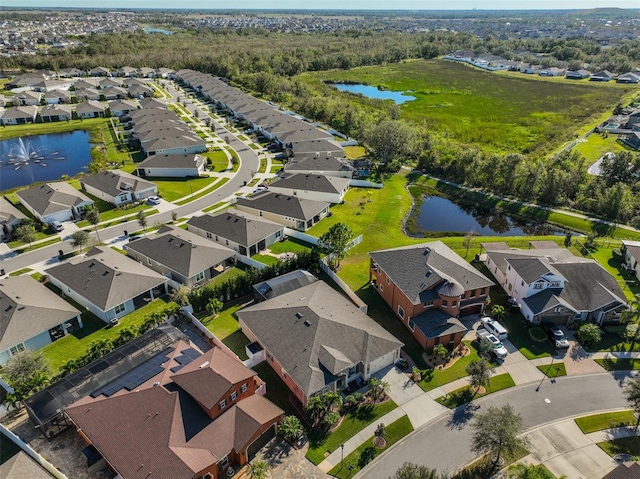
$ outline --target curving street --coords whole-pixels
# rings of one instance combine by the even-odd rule
[[[449,413],[413,432],[370,464],[354,477],[361,479],[386,479],[392,477],[396,470],[406,462],[411,462],[433,468],[441,472],[453,471],[471,462],[476,456],[471,450],[471,429],[470,424],[475,411],[485,406],[511,404],[516,411],[522,415],[525,429],[530,430],[568,417],[584,415],[600,411],[629,407],[622,395],[622,383],[629,374],[621,373],[617,374],[601,373],[590,375],[559,378],[555,384],[545,381],[536,393],[537,382],[509,389],[475,401],[471,406]]]

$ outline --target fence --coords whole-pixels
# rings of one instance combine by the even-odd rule
[[[261,269],[262,269],[268,266],[267,265],[261,262],[252,259],[246,256],[237,253],[236,257],[237,261],[254,268]]]
[[[185,317],[189,318],[194,326],[207,338],[213,343],[213,345],[221,349],[230,356],[240,361],[239,357],[228,347],[221,341],[209,330],[204,326],[200,320],[196,317],[187,309],[182,308],[182,311]]]
[[[284,235],[291,237],[304,241],[313,245],[318,245],[318,238],[308,234],[286,227],[285,226],[284,231]]]
[[[58,479],[68,479],[65,475],[57,469],[11,431],[1,424],[0,425],[0,434],[4,434],[9,439],[19,447],[35,461],[39,464],[53,476]]]
[[[341,278],[330,269],[326,263],[326,259],[322,259],[318,262],[321,268],[345,293],[356,305],[359,309],[365,313],[367,313],[368,309],[368,305],[361,300]]]

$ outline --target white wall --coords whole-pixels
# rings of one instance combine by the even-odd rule
[[[199,176],[201,172],[204,168],[199,169],[195,168],[159,168],[144,168],[146,176],[151,177],[182,177]]]
[[[381,357],[371,361],[369,364],[369,375],[366,374],[366,364],[365,367],[365,380],[368,380],[372,375],[388,366],[393,365],[401,352],[399,348],[395,350],[388,353]]]
[[[342,201],[345,193],[331,193],[285,188],[276,187],[269,185],[269,191],[290,196],[296,196],[300,198],[336,204]]]

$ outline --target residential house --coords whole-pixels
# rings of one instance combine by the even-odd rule
[[[19,450],[17,454],[7,458],[6,461],[0,464],[0,477],[7,478],[49,479],[53,476],[39,463],[23,450]],[[0,431],[0,434],[4,434],[4,431]]]
[[[538,74],[541,76],[546,76],[550,77],[559,76],[564,76],[565,74],[565,69],[560,68],[556,67],[551,67],[541,70]]]
[[[75,92],[76,101],[80,102],[81,101],[86,101],[90,100],[97,101],[101,99],[101,92],[94,88],[84,88],[80,89],[76,89]]]
[[[26,349],[36,350],[83,327],[80,311],[68,303],[29,275],[0,278],[0,302],[2,306],[0,313],[0,365],[4,364],[14,355]]]
[[[640,131],[633,131],[633,132],[619,136],[620,141],[637,150],[640,150]]]
[[[137,174],[142,177],[169,177],[176,178],[197,177],[204,173],[206,161],[206,158],[197,154],[157,154],[151,156],[137,164]]]
[[[101,80],[97,78],[84,78],[76,80],[73,84],[73,86],[76,91],[86,89],[92,89],[96,90],[100,88]]]
[[[95,67],[92,69],[88,71],[89,75],[93,77],[110,76],[110,71],[108,68],[104,67]]]
[[[294,271],[275,277],[253,285],[254,294],[254,298],[256,302],[266,301],[267,300],[307,285],[317,282],[319,280],[310,273],[302,269],[299,269]]]
[[[138,100],[142,109],[159,109],[168,110],[166,103],[156,98],[146,98]]]
[[[0,113],[1,117],[1,123],[4,125],[15,125],[31,123],[35,122],[38,111],[37,106],[18,106],[16,107],[11,107]]]
[[[85,72],[76,68],[65,68],[67,69],[62,69],[58,74],[59,77],[66,78],[70,78],[79,77],[86,73]]]
[[[45,93],[44,98],[46,103],[50,104],[71,103],[71,93],[66,90],[53,90]]]
[[[289,147],[290,156],[294,157],[299,156],[301,157],[314,156],[318,155],[322,157],[326,157],[330,156],[340,158],[345,158],[345,153],[343,148],[333,140],[320,139],[322,140],[309,140],[297,141],[290,144]]]
[[[483,243],[485,250],[484,263],[508,295],[514,298],[520,305],[520,309],[525,318],[534,324],[547,323],[568,325],[574,322],[594,322],[600,324],[604,322],[618,320],[620,314],[627,306],[624,294],[614,277],[593,260],[576,257],[569,251],[552,242],[531,242],[533,248],[525,250],[510,249],[503,243]]]
[[[289,174],[321,175],[335,177],[350,179],[353,177],[353,166],[347,162],[344,158],[333,156],[329,153],[322,154],[318,152],[316,155],[302,156],[297,155],[290,157],[284,167],[285,172]]]
[[[235,263],[235,251],[214,243],[192,232],[175,227],[165,225],[160,228],[157,234],[137,239],[127,245],[127,255],[131,258],[150,268],[177,283],[191,287],[195,285],[207,282],[224,271]]]
[[[68,121],[72,119],[72,113],[73,109],[70,105],[54,104],[48,104],[41,109],[40,114],[43,122],[49,122]]]
[[[124,66],[116,71],[114,76],[116,75],[120,77],[134,77],[136,73],[137,69],[132,67]]]
[[[14,228],[20,224],[22,220],[26,218],[26,215],[25,215],[3,196],[0,196],[0,240],[1,240],[11,237]]]
[[[157,68],[154,73],[156,77],[163,78],[173,78],[175,75],[175,70],[173,70],[168,68],[160,67],[162,68]]]
[[[327,202],[335,204],[342,202],[349,187],[349,180],[345,178],[321,175],[305,174],[284,174],[269,184],[269,190],[273,192],[299,197],[305,199],[316,201]]]
[[[393,365],[400,355],[400,350],[403,344],[338,292],[322,281],[315,281],[238,311],[237,315],[243,332],[250,340],[258,343],[264,351],[266,361],[282,379],[301,405],[306,405],[310,396],[330,391],[341,391],[353,383],[357,384],[367,380],[378,371]]]
[[[127,90],[119,86],[115,86],[102,91],[105,101],[110,101],[123,99],[127,99],[129,95],[128,94]]]
[[[72,80],[42,80],[41,82],[37,83],[32,86],[33,90],[43,93],[58,90],[62,90],[64,91],[69,90],[74,83]]]
[[[624,264],[629,271],[635,274],[636,278],[640,281],[640,241],[636,241],[622,240],[622,252],[624,256]]]
[[[93,100],[82,102],[76,105],[76,112],[79,118],[83,119],[94,118],[100,118],[105,116],[105,108],[104,104]]]
[[[458,345],[467,329],[459,320],[460,316],[482,313],[489,298],[489,292],[493,282],[440,241],[434,241],[417,245],[370,252],[370,269],[369,276],[373,286],[403,324],[413,335],[423,348],[430,350],[437,344]]]
[[[66,408],[64,413],[72,422],[80,435],[104,460],[115,476],[131,479],[143,479],[153,477],[170,477],[174,479],[216,479],[229,476],[227,469],[244,467],[276,435],[277,425],[284,417],[284,412],[264,397],[264,384],[255,372],[246,367],[237,359],[216,348],[202,354],[182,340],[178,342]]]
[[[56,221],[64,222],[81,216],[82,211],[88,207],[93,207],[94,203],[91,199],[65,182],[58,182],[54,183],[48,183],[23,190],[18,191],[17,194],[22,205],[37,218],[42,222],[47,224]]]
[[[605,71],[601,71],[591,74],[590,79],[590,81],[596,81],[607,82],[614,79],[615,75],[607,70],[603,70]]]
[[[636,84],[640,82],[640,74],[638,73],[629,72],[620,75],[616,78],[616,82],[619,83]]]
[[[245,256],[252,256],[266,249],[274,243],[282,239],[284,235],[284,226],[280,224],[242,211],[230,209],[215,215],[192,216],[187,222],[188,230],[198,235],[220,244],[224,245]]]
[[[131,97],[138,99],[142,99],[147,97],[151,97],[154,95],[154,91],[152,88],[142,85],[134,85],[129,88],[128,92]]]
[[[113,87],[121,87],[123,82],[119,80],[115,77],[108,77],[110,78],[105,78],[99,81],[100,88],[104,91],[109,89]]]
[[[28,106],[39,105],[44,95],[40,92],[29,90],[27,90],[17,94],[16,97],[18,101],[20,106]]]
[[[83,190],[94,196],[117,206],[124,204],[142,200],[151,196],[157,195],[158,191],[157,186],[153,183],[121,170],[115,169],[84,176],[80,179],[80,183]]]
[[[136,76],[144,78],[153,78],[155,75],[155,69],[154,69],[147,67],[141,67],[135,70],[137,71],[135,72]]]
[[[567,79],[577,79],[577,80],[589,78],[591,74],[590,73],[589,71],[582,69],[574,71],[567,71],[565,75],[566,80]]]
[[[178,130],[174,132],[167,132],[166,135],[159,138],[152,138],[145,140],[141,140],[141,146],[144,152],[148,155],[167,154],[193,154],[207,151],[206,141],[190,130],[183,132]]]
[[[620,463],[612,470],[605,475],[602,479],[635,479],[640,477],[640,462],[636,461],[629,461]]]
[[[297,197],[280,194],[269,191],[263,191],[247,198],[240,197],[236,199],[236,210],[243,211],[273,221],[282,225],[300,231],[306,231],[328,214],[330,204],[326,202],[315,201]]]
[[[83,256],[77,256],[65,263],[48,269],[44,272],[49,276],[51,283],[72,299],[86,308],[105,322],[124,316],[145,305],[156,297],[166,293],[166,277],[107,247],[94,247]]]
[[[119,117],[127,115],[131,112],[138,109],[138,105],[137,102],[130,100],[117,100],[113,101],[109,101],[108,104],[109,109],[112,115]]]

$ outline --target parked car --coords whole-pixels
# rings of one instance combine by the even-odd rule
[[[161,198],[157,196],[152,196],[147,199],[147,203],[151,205],[159,205],[161,201]]]
[[[49,225],[54,231],[59,232],[63,231],[64,229],[64,225],[59,221],[55,220],[50,222]]]
[[[481,318],[481,322],[483,327],[488,331],[497,337],[500,341],[506,340],[508,337],[507,329],[498,322],[490,317],[486,316]]]
[[[557,349],[565,349],[570,346],[569,342],[563,332],[558,326],[552,325],[546,325],[545,328],[551,342]]]
[[[482,328],[477,331],[477,340],[486,339],[491,343],[493,347],[492,351],[496,358],[500,360],[504,360],[507,356],[508,352],[500,340],[494,335],[488,331]]]
[[[508,297],[507,301],[509,305],[512,309],[519,309],[520,307],[520,306],[516,299],[512,297]]]

